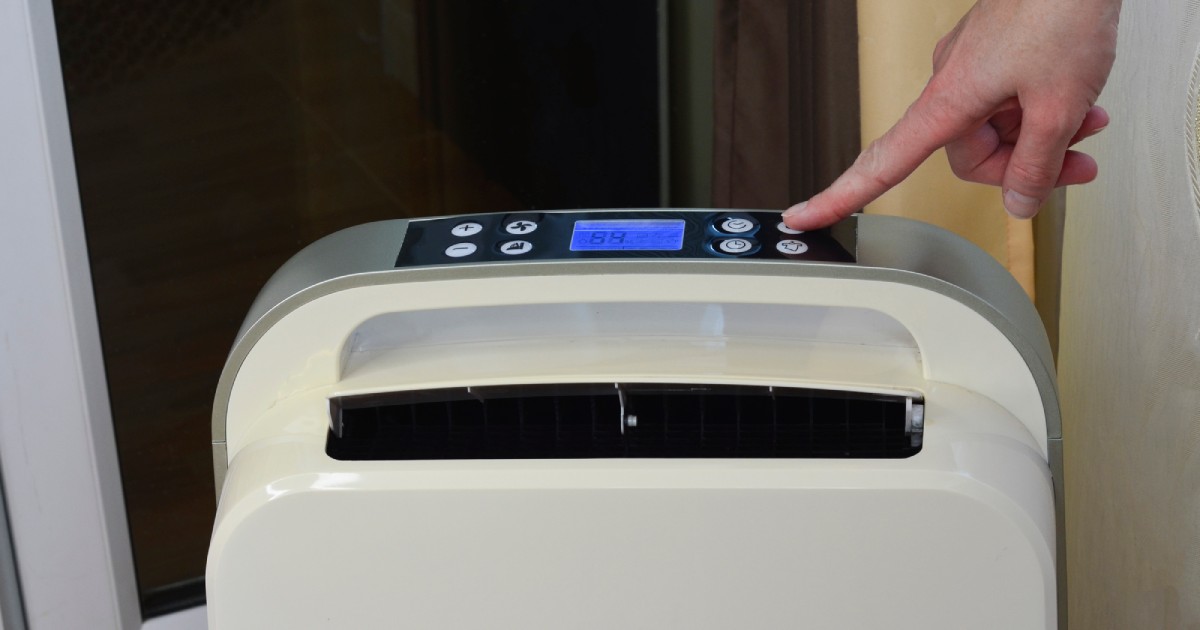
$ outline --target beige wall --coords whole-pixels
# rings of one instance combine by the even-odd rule
[[[1200,0],[1125,0],[1117,64],[1101,102],[1113,115],[1110,128],[1085,146],[1100,162],[1101,178],[1097,183],[1067,192],[1059,372],[1063,402],[1067,476],[1069,598],[1072,627],[1084,630],[1200,629],[1200,221],[1188,159],[1194,155],[1195,95],[1188,92],[1200,34]]]

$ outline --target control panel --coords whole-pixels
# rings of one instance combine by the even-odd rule
[[[658,210],[590,211],[497,213],[411,220],[397,259],[396,267],[530,260],[665,258],[682,259],[769,259],[845,263],[855,263],[854,256],[825,230],[801,232],[786,227],[777,212],[741,212]]]

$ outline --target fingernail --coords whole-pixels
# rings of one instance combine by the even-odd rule
[[[805,201],[795,205],[783,212],[782,217],[786,219],[799,216],[803,214],[809,202]]]
[[[1025,219],[1032,217],[1038,212],[1041,204],[1040,200],[1031,197],[1010,189],[1005,191],[1003,195],[1003,202],[1007,212],[1011,215],[1018,218]]]

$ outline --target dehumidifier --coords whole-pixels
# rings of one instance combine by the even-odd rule
[[[968,242],[922,223],[881,216],[855,216],[827,231],[796,233],[768,211],[615,210],[492,214],[389,221],[351,228],[315,242],[280,269],[255,301],[222,373],[214,410],[214,455],[219,505],[207,566],[208,615],[213,630],[426,628],[523,630],[572,628],[904,630],[1022,630],[1060,627],[1062,456],[1059,413],[1048,341],[1030,301],[1005,270]]]

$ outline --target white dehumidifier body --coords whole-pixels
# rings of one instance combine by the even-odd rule
[[[918,222],[879,216],[855,216],[827,231],[795,234],[768,211],[616,210],[477,215],[376,223],[341,231],[304,249],[274,276],[253,306],[222,375],[214,411],[214,460],[220,497],[207,568],[208,611],[211,629],[548,628],[1007,630],[1060,628],[1062,449],[1052,359],[1039,318],[1015,280],[985,254],[957,237]]]

